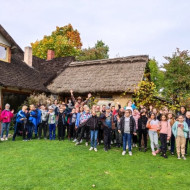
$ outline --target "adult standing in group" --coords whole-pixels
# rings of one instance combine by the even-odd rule
[[[79,96],[76,100],[73,94],[73,90],[70,90],[71,96],[71,98],[75,106],[75,109],[77,107],[84,106],[86,103],[87,105],[87,103],[90,99],[92,95],[90,94],[92,93],[89,93],[87,99],[84,101],[81,100],[83,99]]]
[[[13,116],[14,110],[10,111],[10,106],[11,105],[7,104],[6,103],[5,108],[2,112],[1,115],[2,124],[1,137],[1,141],[8,140],[9,129],[11,120],[12,119],[14,115]],[[5,139],[3,138],[4,132],[5,131],[6,131],[6,135]]]

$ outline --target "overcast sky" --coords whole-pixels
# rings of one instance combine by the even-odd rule
[[[111,58],[125,56],[143,54],[148,54],[151,58],[155,57],[161,65],[164,61],[163,56],[171,55],[175,50],[177,46],[182,50],[190,49],[190,0],[119,0],[67,0],[69,1],[61,0],[0,0],[0,22],[3,26],[21,47],[22,49],[26,46],[30,45],[31,42],[42,39],[44,35],[49,35],[58,26],[63,26],[70,23],[80,32],[83,45],[83,48],[93,46],[97,40],[102,40],[109,46],[110,50],[109,54]]]

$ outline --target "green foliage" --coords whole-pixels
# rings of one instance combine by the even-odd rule
[[[174,105],[170,102],[167,101],[162,98],[159,97],[159,94],[156,88],[156,85],[151,81],[146,78],[145,79],[145,80],[140,82],[137,89],[135,90],[134,97],[134,101],[135,101],[137,106],[139,107],[141,105],[146,106],[147,108],[151,105],[156,108],[161,109],[163,107],[168,107],[170,110],[174,111],[178,109],[179,107],[180,106],[176,104]]]
[[[47,51],[50,50],[54,50],[55,54],[55,57],[75,56],[76,56],[80,54],[82,45],[80,37],[80,33],[76,30],[74,30],[71,24],[69,24],[63,27],[56,27],[56,30],[52,32],[52,34],[48,36],[43,36],[45,37],[41,40],[31,44],[33,52],[33,56],[34,55],[40,58],[45,59],[47,58]]]
[[[148,64],[149,69],[150,79],[156,86],[157,91],[158,91],[162,88],[163,88],[164,72],[160,70],[159,66],[158,65],[158,61],[157,63],[155,59],[151,59]]]
[[[184,189],[189,189],[189,168],[190,160],[188,157],[186,161],[181,160],[179,161],[176,156],[169,156],[168,160],[163,158],[158,155],[156,157],[152,156],[150,146],[148,152],[139,152],[137,148],[133,148],[133,157],[121,155],[122,150],[114,147],[108,152],[104,152],[102,145],[98,146],[98,152],[91,151],[87,150],[90,149],[83,144],[77,147],[71,142],[67,140],[63,141],[35,140],[28,142],[23,142],[19,136],[16,140],[14,143],[10,140],[5,142],[0,142],[0,158],[1,168],[0,173],[1,189],[8,190],[81,190],[90,190],[94,189],[99,190],[123,190],[127,189],[132,190],[154,190],[152,189],[161,190],[167,189],[169,190]],[[92,187],[93,183],[96,187]]]
[[[188,101],[190,96],[190,58],[188,54],[188,51],[180,51],[178,48],[177,50],[173,55],[172,57],[165,57],[165,58],[168,62],[163,65],[164,70],[165,68],[164,77],[164,83],[163,81],[164,86],[163,95],[168,98],[172,100],[174,104],[177,103],[181,105]]]
[[[91,47],[82,50],[81,54],[77,57],[77,60],[81,61],[92,60],[106,59],[109,58],[108,51],[109,53],[109,47],[106,45],[105,44],[101,39],[99,42],[98,40],[94,47],[90,48]]]

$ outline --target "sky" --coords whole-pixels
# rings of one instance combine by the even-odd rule
[[[178,48],[182,50],[190,50],[190,0],[184,0],[113,0],[55,0],[0,0],[0,23],[20,46],[23,50],[25,46],[29,46],[31,42],[42,39],[44,35],[50,35],[56,28],[56,26],[64,26],[71,23],[74,28],[80,32],[83,48],[91,47],[94,46],[97,40],[103,40],[110,49],[109,54],[110,58],[134,55],[149,55],[150,58],[155,58],[160,65],[165,62],[166,62],[163,56],[171,56],[174,51]]]

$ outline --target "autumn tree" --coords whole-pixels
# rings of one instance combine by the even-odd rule
[[[55,57],[75,56],[79,55],[81,51],[82,44],[81,42],[80,33],[76,30],[74,30],[71,24],[69,24],[63,27],[56,27],[56,30],[52,32],[52,34],[48,36],[44,36],[44,38],[31,44],[33,52],[33,56],[34,55],[40,58],[45,59],[47,58],[47,51],[50,50],[54,50],[55,54]]]
[[[163,65],[164,70],[165,68],[164,77],[164,81],[163,86],[164,84],[163,95],[168,98],[172,100],[174,104],[184,104],[189,99],[190,95],[190,57],[188,53],[190,52],[186,51],[180,51],[178,48],[175,53],[170,57],[165,57],[165,58],[168,62]]]
[[[99,42],[98,40],[94,47],[90,48],[91,47],[83,49],[80,54],[77,58],[77,60],[81,61],[92,60],[105,59],[109,58],[108,51],[109,53],[109,47],[106,45],[105,44],[101,39]]]

